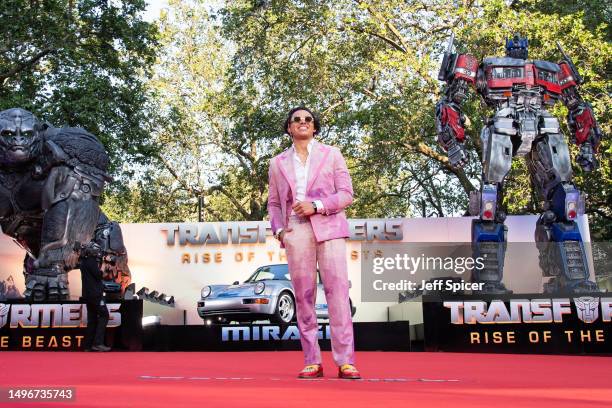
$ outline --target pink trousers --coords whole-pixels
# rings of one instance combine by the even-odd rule
[[[332,352],[335,363],[339,366],[346,364],[354,364],[354,342],[352,320],[349,299],[349,287],[346,252],[346,239],[335,239],[317,243],[309,220],[291,216],[288,227],[292,230],[285,233],[283,238],[286,249],[289,271],[296,298],[297,321],[306,365],[322,363],[318,339],[318,333],[319,329],[315,311],[315,305],[317,290],[317,282],[316,271],[318,265],[328,307]]]

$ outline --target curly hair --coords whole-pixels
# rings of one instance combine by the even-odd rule
[[[294,113],[301,110],[306,111],[312,115],[314,122],[315,131],[314,134],[318,135],[321,129],[321,124],[317,114],[308,108],[301,106],[291,109],[289,112],[284,123],[283,131],[288,134],[289,124],[290,126],[291,119]]]

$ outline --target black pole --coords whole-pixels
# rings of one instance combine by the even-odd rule
[[[202,196],[198,196],[198,218],[199,222],[203,222],[203,212],[202,214],[203,208],[203,198]]]

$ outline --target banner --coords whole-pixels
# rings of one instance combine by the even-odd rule
[[[245,325],[178,326],[147,326],[144,330],[144,346],[146,350],[163,351],[273,351],[301,350],[300,337],[297,325],[251,324]],[[354,329],[355,351],[411,351],[409,321],[400,322],[371,322],[354,323]],[[322,350],[327,351],[331,350],[331,341],[330,326],[326,324],[319,324],[319,344]]]
[[[423,296],[423,304],[426,351],[533,353],[612,353],[612,296],[607,293],[592,293],[563,297],[559,296],[547,297],[540,294],[529,294],[494,296]]]
[[[186,323],[193,325],[204,322],[197,311],[203,288],[208,285],[230,285],[235,282],[243,282],[260,266],[286,263],[286,254],[271,233],[268,221],[249,222],[179,223],[122,224],[123,234],[129,257],[129,264],[136,290],[146,287],[150,292],[157,291],[159,295],[174,296],[175,308],[186,311]],[[350,295],[355,312],[354,322],[380,322],[388,320],[388,307],[397,304],[401,297],[396,292],[386,296],[367,296],[368,289],[362,285],[378,285],[379,278],[362,281],[362,267],[367,261],[381,255],[376,248],[389,252],[399,243],[417,243],[421,245],[447,243],[469,243],[471,239],[471,217],[445,218],[349,219],[350,233],[346,253],[351,284]],[[504,285],[516,293],[541,293],[544,282],[538,264],[538,253],[529,254],[507,254],[504,271]],[[0,234],[0,283],[4,283],[4,296],[22,295],[24,288],[22,266],[25,252],[8,237]],[[533,242],[537,216],[509,216],[506,221],[508,229],[508,242]],[[69,273],[71,299],[78,299],[81,289],[80,272],[76,270]],[[161,324],[184,324],[182,314],[163,315]],[[578,221],[583,240],[590,241],[587,220],[583,215]]]
[[[78,301],[48,302],[32,304],[18,301],[8,301],[0,303],[0,351],[7,350],[38,351],[53,351],[84,350],[83,342],[87,323],[87,306]],[[142,350],[142,300],[133,300],[107,303],[109,313],[109,319],[106,332],[106,344],[118,349],[137,351]]]

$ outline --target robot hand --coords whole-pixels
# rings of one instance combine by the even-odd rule
[[[467,164],[468,160],[468,156],[463,143],[458,141],[453,134],[449,127],[448,126],[438,134],[438,141],[441,146],[447,151],[448,158],[451,166],[457,168],[462,168]]]
[[[103,261],[108,264],[112,266],[115,266],[117,261],[117,256],[116,256],[112,254],[107,254],[103,257]]]
[[[587,141],[580,146],[580,150],[576,158],[577,163],[581,166],[584,171],[589,172],[593,171],[598,168],[598,162],[595,156],[595,151],[591,143]]]
[[[457,168],[461,168],[465,166],[468,162],[468,156],[464,144],[456,141],[452,142],[448,149],[448,156],[451,166]]]

